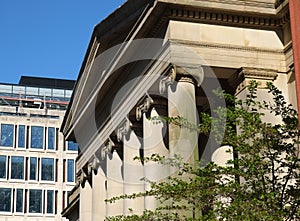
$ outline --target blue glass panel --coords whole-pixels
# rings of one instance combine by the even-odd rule
[[[1,124],[1,146],[12,147],[13,147],[14,131],[14,125],[10,124]]]
[[[78,151],[78,144],[72,141],[68,141],[68,150],[74,151]]]
[[[68,164],[67,177],[67,182],[74,182],[74,177],[75,169],[74,160],[70,159],[68,159],[67,164]]]
[[[29,190],[29,212],[32,213],[42,213],[42,190]]]
[[[23,125],[19,125],[18,134],[18,147],[20,148],[24,148],[25,146],[25,126]]]
[[[0,211],[3,212],[11,212],[11,189],[9,188],[0,188]]]
[[[30,158],[30,178],[28,179],[32,180],[36,180],[37,179],[36,174],[37,176],[37,158],[33,157],[35,158]]]
[[[54,211],[54,191],[52,190],[47,190],[47,213],[53,213]]]
[[[16,212],[23,212],[23,189],[17,189],[16,192]]]
[[[50,158],[42,158],[42,167],[41,169],[42,175],[41,179],[47,181],[54,181],[54,159]]]
[[[43,149],[43,145],[44,141],[43,143],[44,128],[40,126],[32,126],[31,129],[31,148]]]
[[[12,156],[11,159],[11,179],[24,179],[24,157],[14,156]]]
[[[6,179],[6,156],[0,156],[0,178],[5,179]]]
[[[48,130],[48,149],[49,149],[53,150],[55,145],[55,128],[53,127],[49,127]]]

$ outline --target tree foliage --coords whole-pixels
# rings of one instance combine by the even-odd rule
[[[107,201],[112,203],[116,200],[123,199],[134,199],[138,197],[155,196],[160,206],[154,211],[145,210],[142,215],[132,214],[127,216],[107,217],[109,221],[123,220],[228,220],[300,220],[300,183],[299,136],[297,112],[285,100],[281,92],[271,83],[267,84],[268,92],[273,96],[273,103],[257,100],[257,83],[253,81],[249,85],[246,99],[238,100],[232,95],[224,94],[228,105],[226,108],[221,107],[216,110],[216,118],[206,113],[201,114],[201,123],[197,126],[190,124],[180,117],[155,119],[158,120],[167,121],[180,127],[187,127],[198,130],[202,133],[213,135],[220,145],[228,145],[232,147],[235,158],[227,162],[227,166],[220,166],[212,162],[199,166],[200,164],[193,165],[186,163],[177,155],[173,160],[154,154],[144,161],[153,161],[178,168],[177,173],[160,182],[145,181],[151,183],[151,189],[146,192],[120,196]],[[226,115],[226,131],[224,136],[220,136],[218,128],[219,122]],[[271,114],[278,123],[272,124],[263,120],[266,114]]]

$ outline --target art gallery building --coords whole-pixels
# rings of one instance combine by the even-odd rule
[[[130,214],[130,207],[134,212],[139,213],[146,209],[154,209],[158,204],[153,198],[147,197],[131,200],[120,200],[113,204],[105,203],[106,198],[148,190],[150,185],[139,179],[145,177],[153,181],[163,180],[174,172],[171,168],[132,159],[136,156],[146,157],[156,153],[166,156],[181,155],[185,161],[193,163],[197,160],[214,161],[221,164],[226,159],[231,158],[226,153],[225,148],[217,145],[215,140],[187,128],[181,128],[161,122],[150,121],[148,117],[163,116],[175,117],[179,115],[193,125],[197,124],[201,112],[209,113],[219,106],[226,105],[224,100],[217,98],[212,90],[220,89],[244,99],[247,84],[252,80],[259,81],[258,98],[268,101],[270,97],[265,88],[266,82],[273,82],[283,93],[287,101],[297,107],[296,87],[298,66],[293,59],[294,36],[291,31],[289,1],[257,0],[216,1],[212,0],[128,0],[105,19],[95,26],[61,130],[67,139],[78,143],[80,152],[76,162],[76,170],[77,184],[69,196],[70,204],[62,213],[71,220],[89,221],[94,220],[102,220],[107,216]]]

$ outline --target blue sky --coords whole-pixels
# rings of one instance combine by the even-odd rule
[[[94,27],[98,23],[125,2],[125,0],[0,0],[0,82],[5,83],[18,83],[19,79],[21,75],[72,79],[76,79],[84,56]]]

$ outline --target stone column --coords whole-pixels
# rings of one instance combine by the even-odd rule
[[[106,176],[107,180],[107,194],[106,198],[109,199],[113,197],[115,197],[123,195],[123,184],[122,167],[123,165],[122,160],[119,154],[116,149],[111,150],[113,151],[107,154],[106,161],[106,166],[107,172]],[[106,215],[109,216],[123,215],[123,200],[118,200],[114,203],[107,203],[107,211]]]
[[[273,102],[272,95],[268,93],[268,91],[266,87],[267,82],[274,82],[274,81],[278,76],[277,72],[276,70],[264,69],[255,68],[243,67],[240,72],[239,75],[240,77],[239,82],[240,82],[238,86],[237,87],[236,92],[235,94],[238,99],[244,100],[247,98],[247,94],[248,92],[247,87],[251,81],[255,80],[258,84],[257,95],[257,100],[261,100]],[[275,116],[266,111],[264,116],[262,118],[264,121],[272,123],[273,123],[279,120],[274,117]],[[284,89],[282,87],[280,88],[280,84],[278,89]]]
[[[140,180],[144,177],[143,165],[140,160],[134,160],[134,158],[140,156],[140,150],[142,145],[141,142],[141,137],[138,137],[133,130],[129,129],[128,133],[123,139],[123,155],[124,157],[123,162],[124,184],[124,194],[131,194],[135,193],[144,192],[144,182]],[[135,199],[124,199],[124,214],[129,215],[131,211],[128,209],[132,209],[135,214],[141,214],[144,209],[144,198],[137,198]]]
[[[158,123],[156,124],[152,121],[148,120],[145,114],[143,114],[143,119],[144,141],[144,156],[149,157],[153,154],[158,154],[161,156],[168,156],[169,153],[163,141],[163,136],[165,131],[163,123]],[[169,167],[153,162],[144,162],[144,168],[145,178],[151,181],[161,181],[169,175]],[[145,209],[153,210],[157,207],[158,203],[154,197],[145,197]],[[155,117],[159,116],[157,111],[154,107],[150,113],[150,117]],[[145,182],[145,190],[150,190],[150,184],[147,182]]]
[[[93,221],[97,221],[104,220],[106,215],[106,208],[107,206],[105,201],[106,197],[106,188],[105,186],[106,182],[106,178],[105,174],[106,170],[106,163],[105,158],[103,159],[99,159],[99,158],[95,156],[93,161],[92,164],[93,169],[92,178],[93,187],[92,192],[92,205],[93,217]]]
[[[88,221],[92,220],[92,189],[90,181],[89,183],[90,178],[88,174],[87,174],[83,171],[81,171],[80,178],[79,177],[80,183],[80,191],[79,214],[80,220],[84,221]]]
[[[176,73],[176,79],[178,79],[178,82],[174,82],[167,90],[168,102],[168,113],[169,117],[181,117],[187,124],[180,127],[176,125],[172,124],[169,125],[169,136],[170,156],[172,157],[176,154],[181,156],[183,160],[188,162],[193,163],[198,159],[198,133],[195,127],[198,125],[198,114],[196,106],[195,85],[200,86],[203,79],[203,70],[201,67],[197,68],[183,68],[174,66],[171,71]]]

